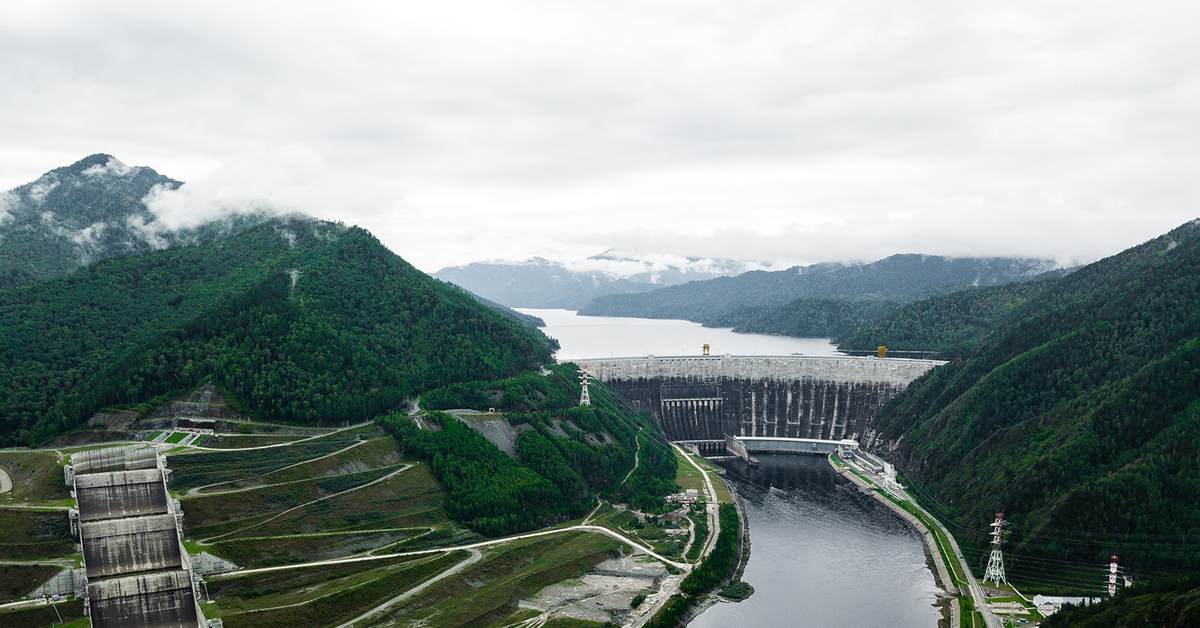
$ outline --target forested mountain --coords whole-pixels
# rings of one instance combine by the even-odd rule
[[[504,305],[480,296],[453,283],[443,282],[448,286],[454,289],[459,290],[472,297],[480,303],[493,310],[510,319],[532,328],[544,328],[546,325],[544,320],[539,317],[526,314],[517,311]]]
[[[855,301],[910,301],[975,285],[992,285],[1031,278],[1052,268],[1053,263],[1047,260],[1000,258],[953,258],[919,255],[895,255],[869,264],[819,264],[780,271],[753,271],[733,277],[724,277],[663,288],[647,293],[598,297],[579,311],[586,315],[685,319],[715,327],[735,327],[755,321],[751,328],[764,333],[787,333],[791,330],[809,331],[808,324],[777,310],[800,299]],[[810,313],[816,307],[826,319],[824,329],[840,331],[845,325],[860,321],[863,314],[886,312],[874,307],[865,309],[853,305],[833,306],[808,301],[795,304],[791,313]]]
[[[869,300],[855,301],[835,299],[800,298],[761,317],[738,325],[733,330],[739,333],[756,333],[775,334],[798,337],[834,337],[850,329],[866,326],[894,312],[902,303],[891,300]]]
[[[221,220],[190,229],[176,230],[162,228],[142,200],[154,189],[176,189],[182,183],[144,167],[129,167],[110,155],[96,153],[71,165],[50,171],[33,182],[0,194],[0,288],[27,284],[67,274],[82,266],[116,256],[144,253],[174,245],[206,243],[230,236],[265,220],[262,214],[232,214]]]
[[[1033,301],[1059,286],[1056,277],[987,287],[966,289],[899,306],[887,315],[844,328],[836,342],[842,350],[871,350],[881,345],[899,351],[933,351],[938,358],[953,359],[968,357],[984,337],[1007,324],[1019,320],[1039,306]]]
[[[142,403],[160,395],[191,388],[208,377],[224,388],[243,410],[262,420],[310,423],[363,420],[398,407],[404,398],[451,382],[503,378],[550,360],[546,337],[483,306],[461,292],[429,278],[386,249],[365,230],[307,219],[275,219],[228,240],[103,261],[61,278],[0,291],[0,382],[0,443],[35,444],[76,427],[102,407]]]
[[[380,422],[406,451],[428,461],[447,491],[447,513],[482,534],[497,536],[538,528],[585,515],[595,504],[595,494],[602,494],[612,502],[625,502],[644,511],[660,511],[665,505],[663,496],[675,491],[676,459],[660,430],[647,413],[635,414],[599,384],[594,387],[593,406],[579,407],[578,369],[571,364],[552,366],[548,376],[528,372],[507,380],[456,384],[429,392],[421,400],[422,407],[434,410],[423,419],[438,429],[419,429],[408,415],[389,416]],[[515,441],[516,459],[512,459],[477,432],[438,410],[451,408],[498,409],[518,432]]]
[[[978,557],[980,570],[986,559],[981,540],[995,512],[1003,512],[1012,524],[1007,557],[1010,579],[1036,584],[1061,561],[1105,563],[1115,553],[1133,573],[1200,569],[1200,280],[1200,221],[1193,221],[1161,237],[1040,286],[1026,286],[1029,292],[980,291],[969,298],[941,297],[934,304],[966,304],[993,317],[987,325],[968,322],[933,326],[950,334],[988,332],[968,360],[933,369],[883,408],[876,419],[881,438],[901,441],[891,456],[933,511],[951,524]],[[951,305],[916,305],[912,312],[943,312],[947,321],[955,317]],[[919,325],[919,314],[906,318]]]
[[[432,275],[436,278],[454,283],[483,297],[511,307],[577,309],[596,297],[611,294],[639,293],[692,281],[735,274],[746,269],[742,263],[724,260],[689,259],[668,263],[643,259],[634,253],[621,254],[610,251],[589,258],[588,265],[596,267],[591,270],[569,268],[561,262],[537,258],[522,262],[479,262],[461,266],[443,268]]]

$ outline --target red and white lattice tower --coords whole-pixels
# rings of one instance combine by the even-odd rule
[[[997,584],[1007,584],[1005,573],[1001,548],[1003,529],[1007,522],[1003,518],[1003,513],[997,513],[995,521],[991,524],[992,548],[989,562],[984,575],[983,582],[993,581]]]
[[[582,406],[591,406],[588,385],[588,378],[587,365],[583,365],[580,379],[581,379],[582,390],[579,405]]]
[[[1111,555],[1108,581],[1108,595],[1111,597],[1116,595],[1118,567],[1118,557],[1115,555]]]

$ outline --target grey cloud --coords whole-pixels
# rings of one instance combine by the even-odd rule
[[[1195,216],[1200,54],[1192,42],[1198,9],[1182,1],[1131,6],[1023,2],[991,6],[946,2],[769,2],[704,8],[678,3],[441,3],[434,5],[351,3],[335,8],[215,2],[190,9],[151,3],[81,3],[23,8],[0,15],[0,134],[0,181],[14,185],[99,150],[190,182],[150,203],[166,225],[245,207],[295,209],[368,227],[396,251],[428,270],[490,257],[582,259],[616,245],[662,254],[782,261],[870,260],[895,252],[1017,254],[1092,260],[1155,235]]]

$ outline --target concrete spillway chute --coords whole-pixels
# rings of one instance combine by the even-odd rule
[[[152,448],[124,447],[84,452],[73,457],[72,473],[66,473],[77,500],[77,516],[72,515],[72,530],[79,534],[84,559],[83,584],[74,588],[85,597],[85,609],[94,628],[149,626],[157,628],[203,628],[205,620],[198,604],[190,561],[181,541],[181,512],[167,491],[164,461]]]

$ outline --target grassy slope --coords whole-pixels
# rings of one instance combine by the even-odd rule
[[[0,496],[0,505],[7,503],[19,503],[24,505],[57,504],[70,498],[70,492],[64,481],[63,466],[54,453],[50,452],[0,452],[0,468],[7,472],[13,482],[13,490]]]
[[[0,509],[0,559],[24,561],[68,556],[74,553],[74,540],[70,534],[70,525],[66,510]]]
[[[432,627],[485,626],[517,611],[516,602],[534,593],[546,585],[579,575],[606,559],[620,545],[607,537],[589,534],[566,534],[546,539],[536,539],[508,544],[489,551],[485,558],[468,569],[438,585],[420,598],[382,615],[368,625],[384,626],[403,616],[408,622],[420,621]]]
[[[186,461],[186,469],[207,469],[206,480],[213,474],[231,481],[213,488],[223,490],[182,497],[188,539],[211,539],[200,548],[245,567],[257,567],[333,558],[387,547],[448,523],[441,509],[441,489],[420,463],[388,479],[383,479],[412,463],[403,463],[391,436],[357,440],[375,434],[373,425],[303,443],[261,450],[198,453],[171,457],[172,467]],[[266,468],[276,468],[284,462],[293,465],[261,475],[264,452],[275,452]],[[325,448],[314,446],[327,440]]]
[[[16,600],[23,597],[62,569],[58,566],[36,565],[0,565],[0,602]]]
[[[189,538],[214,530],[232,532],[239,526],[253,525],[202,549],[229,558],[244,566],[265,566],[359,554],[434,527],[440,531],[453,528],[441,510],[442,490],[422,463],[393,478],[357,491],[340,493],[314,507],[305,506],[265,524],[261,517],[246,517],[228,525],[206,523],[227,514],[250,515],[273,504],[288,505],[287,499],[272,501],[268,495],[298,491],[311,498],[312,488],[329,477],[318,477],[287,484],[271,484],[248,491],[184,498],[185,519],[207,525],[189,528]],[[209,590],[216,602],[210,615],[223,617],[227,626],[327,625],[348,619],[464,559],[465,552],[441,558],[392,559],[316,567],[302,567],[246,576],[233,575],[210,579]],[[422,617],[432,626],[482,625],[514,614],[517,601],[551,583],[580,574],[609,556],[619,544],[601,535],[567,533],[560,536],[516,542],[485,549],[482,561],[377,619],[375,623],[388,622],[402,613],[407,617]],[[265,477],[269,480],[293,481],[293,472],[350,471],[335,478],[354,478],[354,470],[369,460],[393,462],[379,453],[378,439],[369,441],[373,449],[358,448]],[[417,530],[392,530],[399,525],[418,525]],[[223,473],[234,474],[234,464],[227,461]],[[408,546],[403,542],[386,550],[399,551]],[[360,455],[353,463],[344,456],[351,453]],[[242,464],[251,465],[250,458],[239,458]],[[305,532],[321,536],[296,537]],[[196,458],[223,454],[196,454]]]

